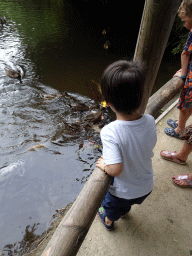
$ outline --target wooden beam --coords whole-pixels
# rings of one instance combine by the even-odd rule
[[[110,184],[112,178],[106,174],[98,168],[96,168],[91,175],[89,179],[86,183],[78,197],[72,206],[59,225],[50,241],[43,252],[41,256],[75,256],[77,253],[95,217],[97,211],[107,191]]]
[[[138,37],[134,57],[134,61],[143,61],[146,66],[146,79],[144,91],[144,95],[140,109],[139,108],[140,113],[144,113],[149,98],[157,75],[159,68],[165,49],[168,40],[173,24],[174,20],[178,10],[181,0],[146,0]]]
[[[149,114],[155,117],[153,118],[156,118],[157,113],[176,95],[182,88],[184,84],[184,83],[182,79],[178,77],[175,77],[170,80],[163,86],[154,94],[150,97],[145,111],[145,114]]]

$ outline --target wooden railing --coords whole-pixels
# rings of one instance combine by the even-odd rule
[[[77,253],[90,227],[98,209],[107,191],[111,181],[112,177],[106,174],[98,168],[95,168],[89,179],[86,183],[78,197],[59,225],[50,241],[44,251],[42,256],[64,256],[62,255],[71,256],[75,256]]]
[[[180,91],[184,83],[182,79],[178,77],[175,77],[170,80],[155,93],[150,97],[145,111],[146,114],[149,114],[155,117],[155,119],[157,115],[160,110]]]

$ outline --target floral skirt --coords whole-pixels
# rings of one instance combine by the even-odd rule
[[[178,109],[182,110],[186,109],[190,109],[192,106],[192,61],[191,61],[188,66],[188,69],[186,79],[184,86],[181,91],[178,105],[177,106]]]
[[[186,140],[188,144],[192,144],[192,124],[190,124],[190,125],[186,127],[183,131],[181,131],[179,135],[180,135],[180,139],[185,140]]]

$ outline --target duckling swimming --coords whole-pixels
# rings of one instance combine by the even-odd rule
[[[111,45],[109,41],[106,41],[103,46],[105,50],[108,50]]]
[[[106,35],[107,34],[107,30],[105,29],[103,29],[102,34],[102,35]]]
[[[107,50],[108,50],[111,45],[109,41],[106,41],[104,45],[104,49]]]

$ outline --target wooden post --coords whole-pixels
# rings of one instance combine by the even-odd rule
[[[144,10],[141,23],[134,57],[134,61],[143,61],[146,66],[146,79],[144,91],[144,95],[140,109],[139,108],[140,113],[144,113],[149,98],[153,87],[166,46],[173,24],[176,15],[180,4],[182,0],[146,0],[145,3]]]
[[[112,178],[106,174],[98,168],[96,168],[86,183],[78,197],[59,225],[50,241],[43,252],[41,256],[75,256],[77,253],[86,235],[100,205],[107,191],[110,184]]]
[[[184,84],[184,83],[182,79],[178,77],[175,77],[170,80],[163,86],[154,94],[150,97],[145,111],[146,114],[149,114],[156,118],[156,114],[180,91]]]

